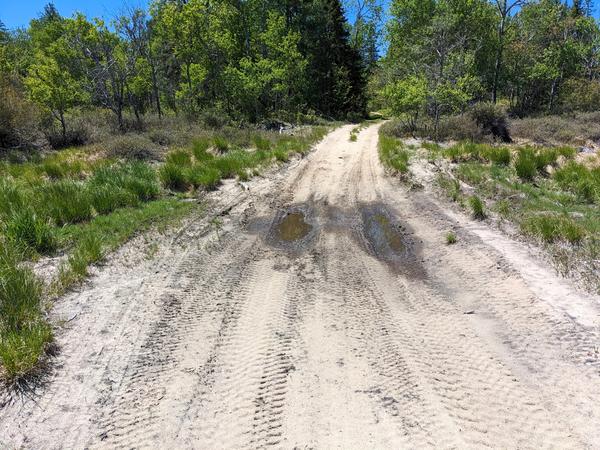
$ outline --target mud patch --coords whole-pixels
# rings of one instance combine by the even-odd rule
[[[421,278],[425,277],[426,273],[419,260],[420,248],[413,236],[413,232],[408,226],[401,223],[392,216],[383,205],[365,205],[359,208],[362,221],[362,234],[368,248],[378,258],[385,261],[393,267],[404,273]]]
[[[295,205],[279,212],[273,220],[266,239],[269,244],[276,247],[296,252],[304,250],[309,247],[317,232],[316,222],[311,209],[305,205]]]
[[[305,221],[305,217],[302,211],[288,213],[277,225],[278,236],[281,241],[288,242],[292,242],[300,240],[304,238],[309,234],[313,227],[313,226]]]

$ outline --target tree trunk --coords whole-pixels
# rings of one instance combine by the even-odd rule
[[[63,144],[66,144],[66,124],[63,111],[60,111],[59,114],[59,119],[61,124],[62,132]]]

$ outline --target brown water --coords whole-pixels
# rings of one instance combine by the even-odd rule
[[[277,227],[278,234],[280,239],[287,242],[297,241],[307,236],[312,229],[312,225],[305,222],[305,215],[301,212],[288,213]]]
[[[376,221],[383,236],[392,250],[397,253],[401,253],[406,250],[406,246],[404,241],[403,236],[399,229],[392,224],[387,216],[380,214],[376,214],[372,216],[372,220]]]

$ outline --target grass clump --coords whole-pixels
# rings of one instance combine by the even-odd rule
[[[185,191],[189,189],[189,183],[186,176],[184,168],[180,166],[173,164],[167,163],[162,166],[159,171],[159,176],[162,183],[165,188],[181,192]]]
[[[201,188],[205,190],[213,190],[217,188],[221,181],[221,172],[217,169],[200,165],[195,165],[186,170],[185,176],[194,188]]]
[[[18,256],[6,242],[0,242],[0,360],[2,364],[1,375],[7,383],[13,383],[33,373],[38,366],[39,361],[43,358],[45,351],[52,339],[52,329],[43,319],[43,313],[41,304],[42,294],[42,284],[35,276],[31,270],[18,264]]]
[[[484,203],[478,196],[474,195],[469,198],[469,205],[473,218],[477,220],[482,220],[486,218],[485,205]]]
[[[582,164],[571,161],[554,172],[553,178],[561,188],[574,194],[581,200],[588,203],[600,203],[600,168],[589,169]]]
[[[215,136],[213,140],[213,145],[217,152],[221,153],[225,153],[229,151],[230,147],[230,146],[228,142],[224,137],[220,136]]]
[[[379,138],[379,153],[380,159],[385,166],[400,174],[404,174],[408,173],[409,167],[409,158],[410,156],[407,150],[399,139],[380,133]]]
[[[456,179],[444,174],[440,174],[437,179],[437,183],[452,201],[457,202],[461,197],[461,189],[460,182]]]
[[[48,222],[48,221],[41,217],[31,208],[25,208],[20,210],[16,210],[10,215],[3,228],[4,235],[14,246],[22,248],[27,251],[32,251],[38,254],[46,255],[54,252],[57,248],[57,242],[54,230]]]
[[[42,189],[41,193],[43,198],[42,205],[57,225],[61,226],[70,223],[77,223],[89,220],[92,216],[92,212],[91,203],[88,191],[82,183],[77,182],[70,180],[61,180],[61,181],[46,184]]]
[[[446,235],[446,242],[448,245],[452,245],[456,243],[457,243],[457,237],[455,233],[453,232],[448,232]]]
[[[505,147],[496,147],[490,146],[487,152],[486,156],[493,164],[501,166],[508,166],[511,161],[511,152],[509,148]]]
[[[522,221],[520,226],[522,231],[526,234],[537,237],[547,243],[552,243],[558,241],[565,241],[573,244],[578,243],[585,237],[585,230],[571,218],[563,215],[537,215],[529,217]]]
[[[155,143],[145,136],[136,134],[128,134],[116,137],[106,144],[106,153],[109,158],[116,159],[120,159],[132,161],[136,160],[140,161],[155,160],[159,159],[160,153]]]
[[[529,181],[534,179],[537,173],[537,163],[534,151],[530,148],[524,148],[519,151],[516,159],[514,164],[517,175],[523,180]]]

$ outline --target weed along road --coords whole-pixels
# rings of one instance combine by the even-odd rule
[[[427,188],[415,189],[386,174],[377,157],[378,125],[371,125],[350,141],[351,126],[343,126],[327,135],[311,154],[272,174],[242,185],[231,182],[212,195],[209,214],[171,235],[133,241],[117,253],[82,288],[60,300],[52,313],[65,322],[56,339],[60,351],[45,382],[23,398],[7,401],[0,411],[0,441],[4,448],[52,449],[57,448],[346,448],[600,448],[600,319],[597,299],[576,292],[516,242],[444,206]],[[447,246],[445,237],[451,230],[459,240]],[[143,252],[144,244],[155,248],[150,258]]]

